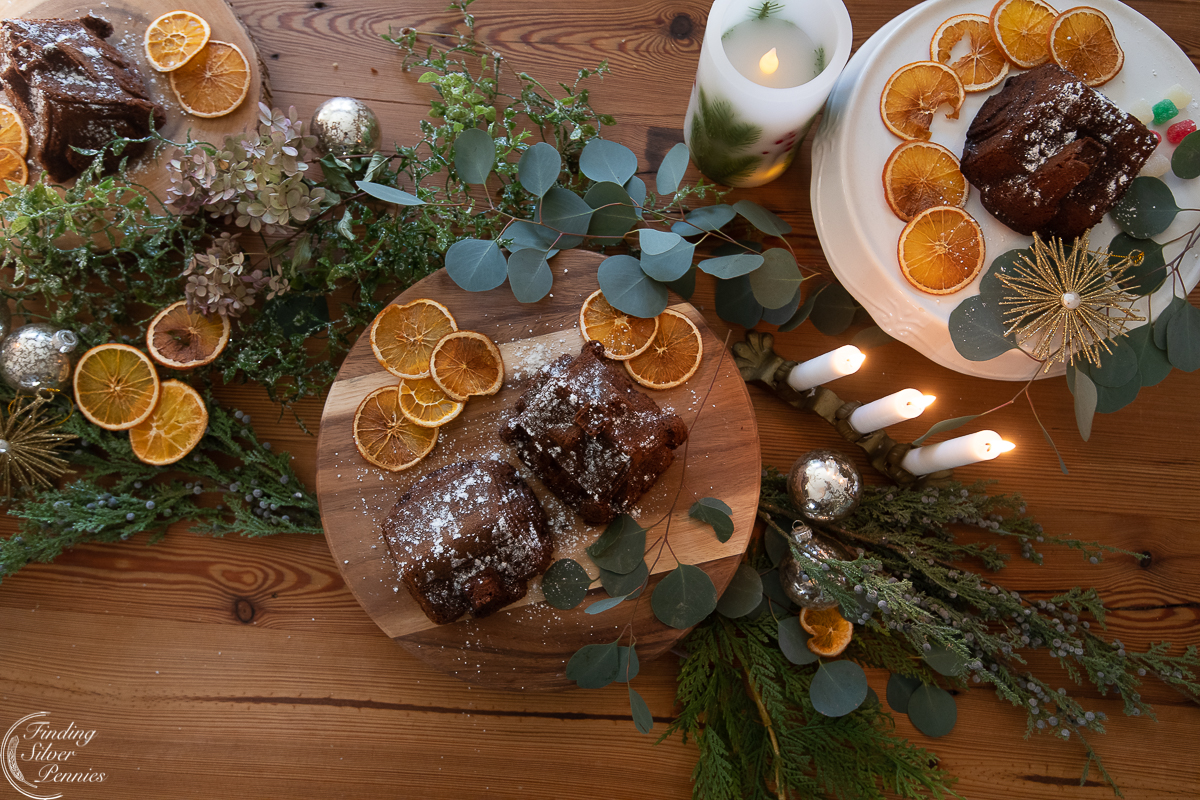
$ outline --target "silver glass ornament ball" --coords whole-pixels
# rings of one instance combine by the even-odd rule
[[[380,148],[382,138],[380,124],[376,114],[364,103],[352,97],[335,97],[322,102],[315,111],[310,124],[310,130],[317,140],[317,148],[320,153],[342,158],[349,156],[372,154]]]
[[[78,343],[78,338],[74,332],[44,323],[32,323],[24,326],[12,332],[0,345],[0,376],[11,387],[22,393],[34,393],[41,389],[61,390],[67,387],[71,378],[72,364],[71,355]]]
[[[832,450],[813,450],[799,457],[788,474],[787,485],[789,496],[794,506],[808,519],[819,522],[833,522],[848,516],[857,506],[862,490],[862,478],[856,467],[844,456]]]
[[[840,550],[815,538],[811,528],[797,520],[788,536],[789,548],[779,565],[781,586],[785,594],[794,602],[803,607],[815,609],[829,608],[837,605],[837,601],[824,594],[815,580],[808,576],[803,568],[792,553],[792,547],[798,549],[811,560],[821,563],[829,559],[844,560],[845,556]]]

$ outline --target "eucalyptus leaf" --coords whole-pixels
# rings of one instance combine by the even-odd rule
[[[673,291],[685,300],[690,300],[695,290],[697,269],[693,267],[687,270],[681,277],[673,281],[665,282],[669,289]]]
[[[628,574],[644,563],[646,531],[625,513],[613,520],[597,540],[587,548],[587,553],[598,567],[621,574]]]
[[[380,184],[364,181],[357,181],[356,185],[362,191],[375,198],[383,201],[405,206],[416,206],[422,205],[426,203],[417,197],[404,191]]]
[[[1187,301],[1179,296],[1173,296],[1167,307],[1163,309],[1153,323],[1153,336],[1155,345],[1165,352],[1168,347],[1167,335],[1170,321],[1175,314],[1182,310]]]
[[[850,325],[860,306],[849,293],[839,284],[833,283],[820,293],[814,303],[810,316],[811,320],[818,331],[827,336],[841,335]]]
[[[779,332],[789,332],[805,322],[810,316],[821,293],[832,284],[819,282],[808,289],[807,297],[790,319],[779,327]]]
[[[889,678],[886,689],[886,697],[889,707],[897,713],[907,713],[909,700],[914,691],[922,685],[922,681],[916,678],[901,675],[893,672]]]
[[[786,611],[794,611],[797,607],[784,592],[782,587],[779,569],[773,569],[761,575],[764,595],[770,599],[776,606]],[[790,545],[788,551],[790,552]]]
[[[747,252],[762,253],[763,249],[762,243],[757,241],[745,239],[724,242],[713,248],[712,253],[713,257],[721,257],[739,254]]]
[[[496,159],[496,146],[491,136],[484,130],[477,128],[468,128],[455,139],[453,156],[455,168],[463,182],[473,185],[485,185],[495,163]]]
[[[574,193],[560,186],[554,186],[546,192],[541,201],[537,220],[563,235],[557,238],[556,247],[563,249],[570,249],[580,245],[588,231],[593,210],[584,200]]]
[[[676,629],[690,628],[705,619],[717,607],[717,595],[715,587],[708,575],[699,567],[681,563],[656,586],[651,596],[651,607],[656,617],[665,624]]]
[[[693,504],[689,511],[689,516],[707,524],[711,525],[718,540],[723,543],[730,539],[734,531],[734,525],[731,518],[732,510],[725,502],[713,497],[704,497]]]
[[[751,287],[756,300],[767,310],[776,309],[786,305],[793,298],[803,279],[795,259],[789,251],[783,248],[769,248],[762,253],[763,265],[750,274]]]
[[[595,243],[601,246],[611,246],[621,244],[624,236],[638,223],[632,199],[621,185],[609,182],[601,182],[593,185],[585,195],[584,200],[593,210],[588,231]]]
[[[686,144],[681,142],[674,145],[663,159],[656,174],[656,192],[661,195],[673,195],[678,189],[680,183],[686,172],[689,161],[689,152]]]
[[[946,677],[956,677],[962,674],[965,667],[965,661],[961,655],[953,650],[939,644],[933,644],[929,652],[924,654],[923,659],[933,670]]]
[[[699,262],[698,266],[701,270],[718,278],[726,280],[750,273],[762,266],[764,262],[764,256],[753,253],[741,253],[737,254],[706,259]]]
[[[384,153],[380,152],[373,153],[363,178],[367,181],[375,181],[386,169],[391,159]]]
[[[1089,376],[1079,371],[1074,366],[1067,369],[1074,372],[1073,381],[1074,408],[1077,426],[1082,439],[1087,442],[1090,437],[1098,400],[1097,388]]]
[[[617,680],[621,682],[628,682],[636,678],[640,670],[640,664],[635,648],[626,646],[620,646],[618,653],[619,656]]]
[[[636,598],[645,584],[648,577],[648,568],[643,560],[638,562],[633,571],[625,574],[614,572],[601,568],[599,574],[601,584],[605,591],[612,597]]]
[[[760,231],[771,236],[781,237],[791,232],[792,228],[789,224],[772,212],[749,200],[740,200],[733,205],[734,210]]]
[[[1113,413],[1130,404],[1135,400],[1141,388],[1140,375],[1135,374],[1129,382],[1119,387],[1108,387],[1093,383],[1096,389],[1097,397],[1096,412],[1101,413]],[[1072,392],[1076,391],[1078,378],[1082,376],[1092,376],[1092,367],[1085,361],[1077,359],[1073,370],[1068,368],[1068,386]]]
[[[743,275],[729,280],[718,280],[715,299],[716,310],[721,319],[731,323],[740,325],[748,329],[754,327],[761,318],[763,311],[762,307],[754,298],[749,278]]]
[[[684,277],[692,267],[695,245],[680,237],[675,246],[664,253],[656,254],[651,254],[643,250],[639,260],[642,270],[651,278],[665,283],[669,283]]]
[[[1107,344],[1112,352],[1105,352],[1102,347],[1099,354],[1100,364],[1089,368],[1089,376],[1099,386],[1114,388],[1123,386],[1137,375],[1138,370],[1136,353],[1124,337],[1108,340]]]
[[[633,151],[621,144],[608,140],[596,138],[589,141],[585,146],[579,158],[580,171],[587,177],[594,181],[601,182],[607,181],[622,185],[637,172],[637,159]]]
[[[1127,338],[1137,357],[1139,374],[1142,386],[1147,387],[1156,385],[1168,376],[1173,368],[1165,352],[1155,345],[1151,325],[1143,325],[1131,331]]]
[[[638,231],[639,246],[643,255],[660,255],[666,253],[685,240],[677,234],[652,228],[644,228]]]
[[[643,212],[647,197],[647,189],[644,181],[635,175],[628,180],[624,187],[635,207],[634,211],[635,215],[639,220],[644,218]]]
[[[950,312],[948,327],[952,342],[957,352],[970,361],[985,361],[995,358],[1011,349],[1016,348],[1016,344],[1006,335],[1007,327],[1003,321],[1002,310],[997,302],[988,302],[982,295],[975,295],[967,298]]]
[[[553,146],[542,141],[528,148],[522,155],[518,165],[518,180],[523,188],[536,197],[542,197],[557,181],[562,168],[561,156]]]
[[[815,710],[828,717],[840,717],[850,713],[859,707],[866,698],[869,687],[865,673],[857,663],[846,659],[820,664],[810,686],[810,700]]]
[[[459,287],[467,291],[488,291],[501,285],[507,276],[508,268],[502,252],[494,240],[462,239],[451,245],[445,256],[445,271]]]
[[[1137,239],[1148,239],[1166,230],[1171,224],[1180,210],[1169,187],[1159,178],[1142,176],[1134,179],[1124,195],[1110,212],[1122,231]]]
[[[554,562],[544,574],[542,580],[543,593],[548,604],[555,608],[566,610],[572,609],[579,605],[586,596],[591,580],[582,566],[572,559],[565,558]]]
[[[869,350],[897,341],[877,325],[865,328],[857,333],[852,337],[851,344],[858,347],[862,350]]]
[[[1176,176],[1182,179],[1189,180],[1200,177],[1200,132],[1194,131],[1186,136],[1177,146],[1172,156],[1171,163],[1172,170]]]
[[[748,564],[742,563],[718,601],[716,610],[725,617],[734,618],[745,616],[757,608],[763,597],[762,581],[755,569]]]
[[[768,527],[763,534],[763,543],[772,565],[777,567],[783,560],[785,556],[790,554],[790,546],[786,538],[776,530]]]
[[[512,243],[509,247],[510,252],[514,252],[524,249],[534,249],[546,252],[548,258],[558,251],[553,249],[557,234],[546,227],[527,220],[517,220],[508,226],[503,233],[503,238],[510,239]]]
[[[586,645],[576,652],[568,662],[565,673],[567,678],[576,682],[580,688],[601,688],[616,680],[619,667],[619,657],[618,642],[614,641],[610,643]]]
[[[798,617],[794,615],[788,615],[779,621],[777,633],[779,647],[784,656],[791,662],[798,665],[806,665],[817,661],[819,657],[806,645],[810,636],[801,626]]]
[[[508,280],[514,296],[520,303],[534,303],[540,301],[549,293],[553,286],[553,276],[547,261],[545,252],[534,249],[523,249],[512,253],[508,260]]]
[[[941,421],[935,424],[924,434],[912,443],[915,446],[919,446],[932,436],[948,431],[953,430],[978,418],[981,414],[977,414],[953,418]]]
[[[603,598],[591,604],[584,612],[591,615],[602,613],[615,607],[625,600],[626,598],[622,596]]]
[[[1001,275],[1014,276],[1019,265],[1034,261],[1034,255],[1031,248],[1024,248],[1007,251],[996,257],[980,280],[979,293],[989,304],[996,303],[1003,299],[1008,291],[1000,279]]]
[[[924,734],[933,738],[941,737],[950,733],[956,724],[957,716],[956,703],[952,695],[939,687],[931,685],[922,685],[913,692],[908,701],[908,716],[913,725]]]
[[[1167,273],[1162,245],[1152,240],[1139,240],[1119,232],[1108,246],[1110,254],[1121,258],[1134,253],[1140,254],[1140,261],[1130,265],[1123,275],[1122,284],[1130,294],[1140,296],[1150,295],[1165,283]]]
[[[653,725],[653,717],[646,703],[639,693],[631,686],[628,687],[631,715],[636,728],[640,733],[645,734],[651,732]]]
[[[764,310],[762,314],[762,321],[768,324],[775,325],[783,325],[792,319],[800,305],[802,294],[801,288],[798,286],[795,291],[791,300],[783,306],[775,309]]]
[[[1200,309],[1186,302],[1171,318],[1167,332],[1167,356],[1172,365],[1184,371],[1190,372],[1200,368]]]
[[[736,214],[732,206],[724,204],[717,204],[700,208],[686,214],[684,220],[678,221],[673,224],[671,230],[683,236],[692,236],[708,231],[717,231],[733,219]]]
[[[597,279],[607,301],[618,310],[636,317],[649,318],[658,316],[668,305],[668,290],[664,284],[651,278],[643,271],[639,261],[631,256],[622,254],[606,258],[597,269]]]

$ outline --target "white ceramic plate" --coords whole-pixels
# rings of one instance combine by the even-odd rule
[[[992,0],[929,0],[887,23],[855,53],[833,90],[814,141],[811,199],[816,228],[826,257],[839,281],[868,311],[881,328],[934,361],[962,373],[991,379],[1028,380],[1039,366],[1020,352],[1012,351],[986,362],[970,362],[956,352],[947,329],[949,314],[962,300],[978,292],[978,280],[953,295],[933,296],[912,288],[899,271],[895,248],[905,224],[892,213],[884,198],[881,177],[886,158],[901,141],[885,127],[879,115],[880,95],[889,76],[903,64],[929,59],[930,39],[941,22],[958,13],[990,13]],[[1170,37],[1142,15],[1116,0],[1088,0],[1110,17],[1127,58],[1120,75],[1099,89],[1126,111],[1139,99],[1157,103],[1174,84],[1182,84],[1194,98],[1200,97],[1200,73]],[[983,209],[973,188],[966,209],[983,228],[987,249],[984,275],[994,256],[1030,245],[1032,239],[1013,232]],[[932,140],[961,155],[967,128],[986,98],[996,90],[968,95],[957,121],[937,113],[932,126]],[[1200,208],[1200,180],[1182,181],[1169,172],[1164,178],[1181,208]],[[1155,316],[1170,302],[1171,282],[1136,306],[1143,316]],[[1182,263],[1182,297],[1200,281],[1200,253],[1193,252]],[[1092,247],[1106,247],[1119,230],[1107,215],[1091,233]],[[1157,241],[1166,241],[1190,229],[1198,222],[1196,213],[1184,211]],[[1176,119],[1199,119],[1196,99]],[[1166,249],[1168,261],[1180,252],[1181,244]],[[1169,155],[1173,148],[1165,140],[1159,150]],[[1155,128],[1165,137],[1166,125]]]

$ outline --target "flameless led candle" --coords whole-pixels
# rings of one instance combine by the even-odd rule
[[[934,397],[910,388],[895,393],[858,408],[849,416],[849,424],[860,433],[869,433],[918,416],[934,401]]]
[[[788,168],[811,122],[824,103],[850,55],[852,32],[850,17],[842,0],[780,0],[768,3],[754,0],[716,0],[709,13],[696,76],[684,124],[685,138],[695,164],[709,179],[731,186],[757,186],[775,179]],[[727,142],[722,134],[738,127],[750,131],[749,141]]]
[[[915,475],[925,475],[995,458],[1000,454],[1014,449],[1015,445],[1004,440],[994,431],[986,430],[925,447],[915,448],[907,453],[901,462],[902,467]]]
[[[797,364],[789,373],[786,380],[789,386],[797,391],[802,392],[857,371],[865,360],[865,355],[855,346],[847,345],[807,361]]]

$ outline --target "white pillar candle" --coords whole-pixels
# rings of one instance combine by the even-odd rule
[[[753,0],[715,0],[709,13],[696,76],[684,124],[685,138],[696,166],[713,181],[732,186],[756,186],[771,181],[787,170],[814,116],[819,112],[849,57],[852,41],[851,19],[842,0],[779,0],[769,3]],[[732,142],[722,133],[735,129],[744,133]]]
[[[849,417],[849,424],[860,433],[869,433],[919,416],[935,398],[924,394],[910,387],[855,409]]]
[[[995,458],[1000,454],[1012,450],[1016,445],[1003,440],[995,431],[986,430],[929,446],[911,449],[900,462],[902,467],[915,475],[925,475]]]
[[[857,372],[865,359],[865,355],[855,346],[847,345],[807,361],[798,364],[791,370],[786,379],[789,386],[800,393],[841,377]]]

